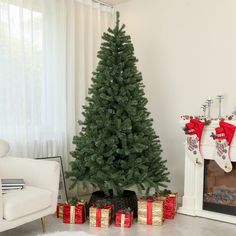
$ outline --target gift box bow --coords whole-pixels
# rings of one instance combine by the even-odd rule
[[[91,206],[95,207],[93,208],[103,209],[107,209],[111,208],[111,202],[107,200],[99,200]]]
[[[152,195],[154,196],[144,196],[139,199],[141,200],[151,202],[158,200],[156,195]]]
[[[75,215],[77,212],[77,214],[84,210],[84,205],[82,204],[78,204],[75,206],[67,204],[65,205],[64,206],[64,214],[70,214],[71,210],[75,212]]]
[[[74,206],[81,205],[85,205],[86,203],[86,201],[82,199],[80,199],[73,197],[75,198],[70,199],[68,202],[69,205]]]
[[[109,209],[113,207],[111,205],[107,205],[100,207],[102,206],[98,206],[95,204],[92,205],[93,208],[102,209]]]
[[[176,197],[177,193],[174,193],[170,190],[164,189],[164,190],[157,192],[156,195],[157,197],[161,196],[162,197],[168,197],[166,196],[171,197]]]
[[[160,196],[165,197],[173,194],[174,195],[171,191],[171,190],[164,189],[164,190],[157,192],[157,195]]]
[[[130,214],[132,211],[132,209],[128,207],[129,208],[121,209],[116,213],[123,214]]]

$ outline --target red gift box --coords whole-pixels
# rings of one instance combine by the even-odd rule
[[[174,219],[175,214],[176,212],[177,196],[178,195],[173,194],[169,194],[166,199],[165,203],[164,204],[164,218],[167,219]]]
[[[174,219],[177,208],[177,194],[168,194],[164,197],[158,197],[158,199],[163,201],[163,207],[164,211],[163,215],[164,219]]]
[[[77,224],[83,224],[85,221],[85,204],[82,204],[80,203],[75,206],[70,205],[68,204],[64,205],[63,221],[64,223]]]
[[[131,212],[127,212],[124,210],[119,210],[116,214],[116,219],[115,226],[120,227],[125,227],[130,228],[133,222],[133,210],[129,211]]]

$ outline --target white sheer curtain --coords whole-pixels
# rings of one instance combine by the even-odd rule
[[[0,0],[0,137],[6,139],[11,145],[11,155],[34,157],[42,156],[61,155],[67,160],[72,147],[71,143],[77,127],[77,121],[80,117],[81,108],[84,103],[87,90],[92,73],[96,66],[96,54],[100,44],[101,33],[112,23],[112,10],[89,0],[84,1],[68,0]]]
[[[71,128],[74,133],[80,131],[77,121],[81,119],[82,107],[85,103],[85,98],[91,81],[92,73],[95,69],[97,64],[97,53],[100,47],[102,34],[111,26],[113,25],[113,18],[114,12],[112,8],[103,5],[92,1],[93,0],[68,0],[67,5],[67,13],[68,11],[67,20],[67,59],[68,77],[74,77],[75,81],[70,81],[68,92],[72,94],[66,97],[75,102],[74,110],[71,112],[75,113],[74,120],[68,123],[75,125]],[[70,105],[67,106],[71,109]],[[74,93],[70,92],[74,91]]]
[[[82,105],[85,104],[85,99],[89,87],[91,82],[92,73],[95,69],[98,61],[97,57],[97,53],[100,47],[101,39],[103,32],[107,30],[109,26],[112,26],[113,20],[113,10],[109,7],[96,3],[91,0],[76,0],[74,5],[72,14],[74,19],[75,25],[74,37],[75,41],[74,45],[75,59],[75,78],[76,76],[75,85],[75,97],[76,107],[75,114],[76,120],[82,119],[81,112],[82,114]],[[79,125],[76,126],[78,132]]]
[[[65,94],[63,87],[65,86],[65,43],[66,41],[64,21],[65,15],[65,6],[63,0],[43,0],[39,1],[35,0],[0,0],[0,97],[0,137],[8,140],[11,145],[11,154],[19,156],[28,156],[32,157],[45,155],[52,155],[64,153],[65,130],[65,108],[63,98]]]

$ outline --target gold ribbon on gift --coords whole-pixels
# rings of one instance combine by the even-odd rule
[[[124,227],[125,221],[125,214],[121,214],[121,227]]]
[[[70,223],[73,224],[75,223],[75,206],[70,206]]]

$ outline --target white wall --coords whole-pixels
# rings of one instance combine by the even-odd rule
[[[144,82],[146,86],[146,95],[149,100],[148,106],[154,119],[154,125],[157,132],[160,136],[164,151],[163,155],[168,161],[168,166],[171,173],[171,181],[170,188],[183,193],[184,167],[184,135],[179,125],[178,120],[182,114],[201,114],[200,106],[208,96],[214,97],[217,93],[222,92],[226,95],[223,105],[223,114],[230,114],[236,105],[236,0],[132,0],[115,7],[121,12],[121,21],[127,25],[127,32],[131,35],[135,50],[136,55],[139,60],[138,66],[143,75]],[[217,103],[215,100],[213,116],[217,116]]]

